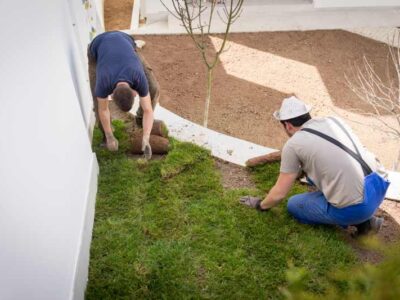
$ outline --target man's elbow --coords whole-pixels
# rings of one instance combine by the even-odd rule
[[[146,114],[152,114],[153,112],[153,110],[151,106],[149,107],[147,107],[143,108],[143,113]]]

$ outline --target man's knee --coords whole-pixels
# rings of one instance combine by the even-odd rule
[[[305,206],[304,202],[305,200],[304,194],[299,194],[289,198],[288,201],[287,205],[288,213],[299,222],[305,224],[313,224],[313,222],[310,222],[307,217],[307,213],[305,210]]]
[[[301,211],[304,207],[300,200],[301,200],[299,196],[301,195],[297,195],[290,197],[288,200],[287,207],[288,211],[291,215],[296,216],[298,213],[300,209]]]

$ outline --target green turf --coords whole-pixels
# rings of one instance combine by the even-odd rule
[[[128,158],[125,153],[129,147],[127,136],[123,131],[123,123],[117,121],[114,126],[122,147],[118,153],[110,153],[95,146],[100,166],[100,172],[87,292],[86,299],[247,299],[282,298],[281,288],[286,287],[286,272],[290,265],[308,270],[310,276],[306,283],[307,291],[321,293],[327,284],[327,272],[353,265],[356,259],[350,247],[341,240],[337,231],[324,227],[312,227],[298,224],[287,214],[284,203],[265,214],[238,204],[238,198],[244,194],[262,195],[272,186],[278,173],[279,165],[270,165],[252,170],[259,189],[249,190],[224,190],[221,185],[220,176],[208,151],[191,144],[173,141],[172,150],[164,160],[146,163]],[[99,132],[95,131],[94,145],[99,144]],[[303,191],[302,187],[296,186],[293,193]]]

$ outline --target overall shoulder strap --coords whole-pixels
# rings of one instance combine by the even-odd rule
[[[333,138],[323,133],[313,129],[309,128],[304,128],[300,131],[305,131],[311,133],[320,137],[332,143],[340,148],[346,152],[356,160],[359,162],[363,170],[365,176],[369,175],[369,174],[373,172],[366,162],[362,159],[361,155],[360,155],[356,153],[340,142]]]
[[[332,117],[328,117],[327,119],[331,120],[342,129],[342,130],[347,136],[352,143],[354,147],[355,150],[360,157],[362,157],[357,146],[356,145],[354,141],[349,133],[345,128],[342,123],[339,122],[336,118]]]

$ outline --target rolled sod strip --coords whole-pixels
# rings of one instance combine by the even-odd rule
[[[280,151],[276,151],[269,154],[264,155],[252,158],[247,161],[246,164],[247,167],[252,167],[257,166],[263,164],[277,162],[281,160],[281,153]]]
[[[152,134],[151,136],[150,134],[150,145],[152,149],[152,153],[155,154],[164,154],[168,153],[170,144],[168,139],[164,137]],[[141,148],[142,147],[142,143],[143,131],[141,130],[136,130],[132,135],[131,142],[132,140],[132,145],[131,152],[134,154],[143,154],[143,152]]]
[[[151,135],[159,136],[161,137],[168,138],[168,130],[164,122],[160,120],[154,120],[153,126],[152,128]]]

